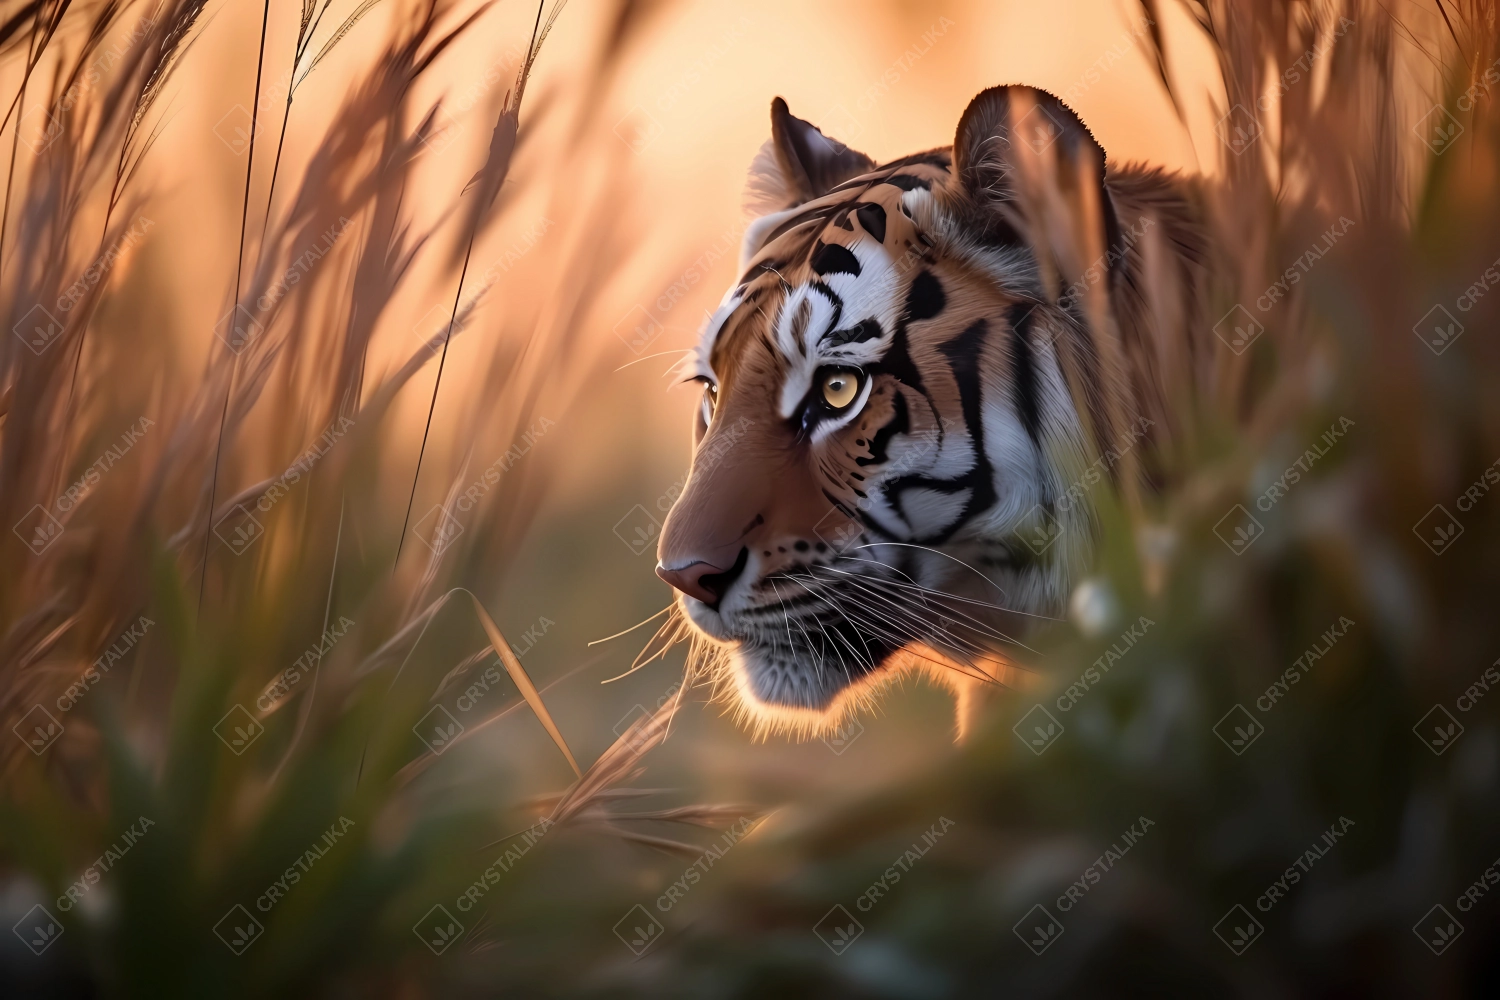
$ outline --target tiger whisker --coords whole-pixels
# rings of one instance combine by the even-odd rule
[[[807,648],[812,651],[815,659],[814,665],[817,675],[821,681],[825,673],[823,660],[821,652],[812,641],[798,619],[797,626],[802,633],[807,644]],[[792,638],[790,629],[793,619],[786,609],[785,602],[781,599],[779,591],[772,580],[768,579],[771,584],[783,611],[783,617],[787,624],[788,653],[794,656],[797,648]]]
[[[914,543],[896,542],[871,542],[856,547],[859,548],[874,548],[878,546],[890,546],[911,548],[936,554],[957,563],[972,572],[998,591],[1004,596],[1004,590],[987,576],[966,562],[951,554],[932,547]]]
[[[846,577],[856,586],[885,585],[910,590],[922,597],[940,597],[951,596],[914,584],[908,585],[893,581],[859,576],[828,565],[828,570]],[[958,609],[943,607],[943,611],[951,613],[969,623],[967,627],[996,639],[1030,649],[1025,644]],[[886,598],[893,601],[893,597]]]
[[[664,608],[638,623],[610,636],[588,642],[588,646],[599,644],[618,638],[643,626],[664,614],[668,614],[674,610],[677,603],[673,602]]]
[[[852,556],[844,556],[849,561],[865,563],[890,570],[905,579],[908,583],[896,585],[906,586],[931,596],[979,606],[1010,613],[1021,614],[1025,613],[1007,606],[961,596],[921,585],[911,578],[910,575],[893,566],[888,565],[878,560]]]
[[[618,372],[635,364],[658,357],[676,354],[692,353],[696,348],[681,349],[658,352],[640,357],[624,364],[613,370],[613,372]]]

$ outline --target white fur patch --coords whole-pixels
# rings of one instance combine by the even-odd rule
[[[856,241],[850,249],[860,264],[861,274],[834,273],[799,286],[786,297],[775,319],[775,343],[787,362],[788,371],[779,400],[780,415],[789,419],[807,394],[818,369],[825,366],[865,367],[880,360],[889,348],[899,313],[899,281],[893,262],[885,248],[867,237]],[[851,330],[869,318],[880,324],[883,336],[860,342],[833,344],[828,336],[836,330]],[[818,289],[820,285],[832,292],[842,303],[840,309]],[[847,413],[849,419],[863,407],[867,391]],[[805,307],[809,321],[798,327],[798,315]]]
[[[746,185],[742,198],[744,211],[747,215],[759,217],[781,212],[795,199],[795,195],[782,170],[777,156],[774,139],[766,139],[753,159],[747,174]]]

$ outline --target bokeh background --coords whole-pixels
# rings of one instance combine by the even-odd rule
[[[7,4],[0,95],[16,95],[0,282],[11,327],[90,277],[52,336],[7,341],[0,482],[16,539],[4,542],[3,780],[0,981],[16,996],[1478,996],[1493,988],[1500,773],[1499,695],[1472,695],[1500,650],[1495,621],[1496,302],[1497,136],[1494,4],[1212,4],[571,0],[566,6],[469,3],[231,3]],[[768,134],[771,97],[879,161],[947,143],[969,98],[1013,81],[1062,95],[1116,161],[1142,161],[1200,177],[1226,272],[1208,321],[1259,295],[1345,217],[1353,220],[1245,354],[1223,352],[1155,500],[1101,499],[1109,543],[1071,618],[1042,629],[972,741],[956,746],[951,698],[922,681],[903,682],[871,713],[820,740],[755,740],[684,678],[681,645],[625,677],[655,625],[598,643],[666,608],[671,595],[653,574],[654,535],[686,477],[694,394],[669,373],[734,275],[745,168]],[[1236,503],[1250,504],[1341,420],[1352,421],[1241,551],[1213,530]],[[1056,698],[1143,617],[1151,621],[1098,690],[1065,711]],[[459,586],[477,594],[546,705],[533,709]],[[1221,119],[1232,105],[1257,106],[1265,132],[1237,153]],[[1438,353],[1421,325],[1435,302],[1458,314],[1466,333]],[[1271,709],[1236,715],[1290,668],[1306,675]],[[1029,744],[1038,703],[1062,719],[1055,745]],[[150,429],[90,479],[87,471],[145,415]],[[1463,727],[1433,744],[1427,714],[1435,704]],[[547,715],[587,775],[579,783],[540,716]],[[231,350],[235,295],[255,323]],[[109,649],[124,651],[99,679],[74,687]],[[266,699],[267,685],[291,669],[289,695]],[[284,495],[242,517],[280,476]],[[462,272],[461,321],[445,336]]]

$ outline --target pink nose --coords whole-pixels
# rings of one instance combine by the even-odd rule
[[[734,566],[727,568],[715,566],[705,561],[697,561],[679,569],[668,569],[658,563],[656,570],[658,576],[677,590],[712,607],[717,606],[730,586],[743,569],[749,551],[743,548]]]

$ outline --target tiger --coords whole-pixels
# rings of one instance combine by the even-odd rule
[[[961,738],[984,696],[1014,671],[1015,653],[1038,624],[1061,616],[1098,543],[1097,482],[1124,489],[1152,478],[1148,454],[1172,431],[1167,397],[1212,359],[1194,337],[1210,266],[1201,199],[1192,179],[1151,166],[1106,164],[1105,152],[1075,113],[1050,92],[1013,84],[984,90],[963,111],[952,144],[880,164],[794,115],[780,96],[771,105],[771,135],[750,166],[738,281],[726,292],[681,365],[682,379],[701,384],[688,478],[659,531],[656,569],[694,633],[721,659],[724,685],[746,719],[760,729],[826,733],[904,672],[924,670],[956,693]],[[1154,300],[1170,288],[1171,310]]]

